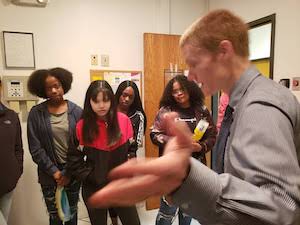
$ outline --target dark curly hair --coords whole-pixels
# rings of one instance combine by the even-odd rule
[[[203,106],[205,97],[202,91],[197,84],[193,81],[189,81],[186,76],[182,75],[178,75],[174,77],[167,83],[167,84],[164,90],[164,92],[161,98],[160,102],[159,107],[170,107],[172,108],[178,106],[178,105],[172,94],[173,88],[173,83],[178,82],[183,89],[189,94],[189,98],[190,104],[193,107],[197,105]]]
[[[128,115],[129,116],[133,115],[136,111],[140,111],[144,116],[144,128],[146,128],[147,124],[147,120],[146,115],[143,108],[142,104],[141,99],[137,85],[136,86],[135,82],[128,80],[127,80],[120,83],[115,94],[115,99],[118,104],[119,102],[120,96],[121,96],[124,90],[128,87],[132,87],[134,92],[134,96],[135,96],[133,101],[129,108]],[[144,133],[145,131],[147,129],[144,129]]]
[[[72,73],[64,68],[56,67],[57,68],[47,69],[42,69],[34,71],[30,76],[28,80],[27,86],[30,93],[39,97],[46,99],[48,98],[46,94],[45,85],[45,81],[48,76],[52,76],[59,80],[62,85],[65,94],[70,90],[73,79]]]

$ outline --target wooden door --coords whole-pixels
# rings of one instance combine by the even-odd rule
[[[150,137],[150,128],[152,125],[156,114],[159,108],[159,101],[162,95],[165,85],[165,81],[164,70],[169,69],[170,63],[178,65],[178,69],[182,70],[187,69],[180,51],[179,47],[179,43],[180,35],[155,34],[149,33],[145,33],[144,36],[144,90],[145,95],[144,100],[145,112],[147,116],[148,124],[146,129],[145,138],[145,149],[146,157],[158,157],[158,147],[152,144]],[[159,207],[159,197],[151,197],[146,202],[146,209],[153,209]],[[211,108],[211,98],[206,98],[206,104],[210,110]]]

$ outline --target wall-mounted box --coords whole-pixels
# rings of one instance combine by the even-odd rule
[[[32,101],[36,101],[39,99],[35,96],[30,94],[27,88],[27,84],[28,78],[27,76],[4,76],[2,77],[3,95],[3,99],[6,101],[29,101],[34,100]]]

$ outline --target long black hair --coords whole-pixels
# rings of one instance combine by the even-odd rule
[[[133,115],[136,111],[140,111],[143,114],[144,118],[144,128],[146,128],[147,122],[146,114],[145,113],[142,104],[138,88],[134,81],[127,80],[122,82],[121,82],[118,87],[115,95],[115,99],[118,104],[119,104],[119,101],[120,97],[125,89],[128,87],[132,87],[134,92],[134,99],[131,105],[129,106],[128,115],[129,116]],[[147,129],[144,129],[144,133],[145,131]]]
[[[193,81],[189,81],[186,76],[182,75],[178,75],[174,77],[167,83],[160,101],[159,107],[172,107],[170,108],[178,107],[178,105],[175,99],[172,94],[173,90],[173,83],[178,82],[183,90],[189,94],[189,98],[190,104],[193,108],[194,107],[198,105],[203,106],[205,97],[202,91],[197,84]]]
[[[111,146],[117,142],[121,136],[117,115],[117,106],[112,89],[108,82],[104,80],[96,80],[91,83],[87,90],[84,103],[84,107],[82,115],[83,123],[82,131],[83,135],[83,139],[84,143],[90,143],[98,136],[99,132],[99,128],[97,124],[97,115],[92,109],[90,102],[90,100],[97,101],[97,97],[99,92],[103,92],[103,97],[105,101],[111,101],[111,105],[106,117],[108,142],[108,146]]]

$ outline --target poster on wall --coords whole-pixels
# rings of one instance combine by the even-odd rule
[[[137,86],[142,97],[142,72],[140,71],[125,71],[105,70],[90,70],[90,73],[91,81],[98,80],[106,80],[111,86],[114,92],[115,93],[120,83],[126,80],[130,80],[136,83]]]

